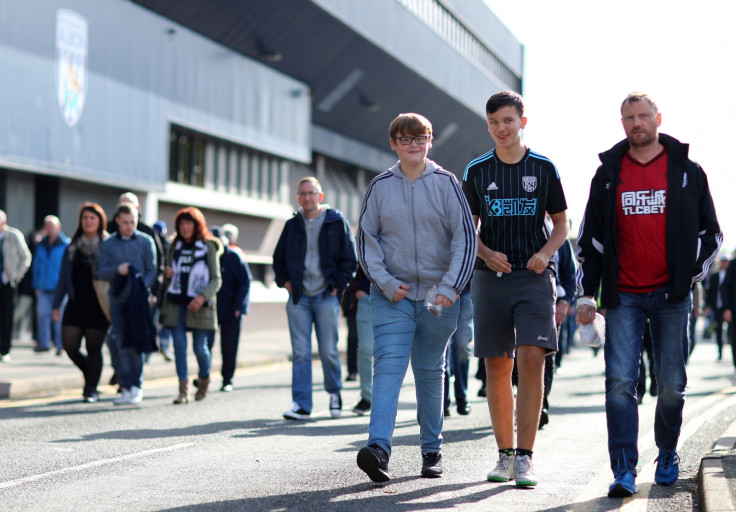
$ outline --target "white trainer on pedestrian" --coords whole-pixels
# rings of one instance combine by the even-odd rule
[[[514,478],[515,466],[514,468],[515,458],[514,456],[506,453],[500,453],[499,458],[494,469],[487,475],[487,480],[495,482],[507,482]]]
[[[128,404],[130,399],[130,391],[127,389],[123,388],[121,396],[116,399],[112,402],[116,405],[121,405]]]
[[[527,455],[517,455],[515,461],[515,482],[517,487],[526,487],[535,486],[539,483],[534,472],[531,458]]]
[[[332,418],[340,418],[342,410],[342,404],[341,395],[338,391],[338,393],[334,393],[330,394],[330,402],[329,407]]]
[[[142,402],[143,396],[142,389],[136,386],[132,386],[130,390],[129,401],[128,403],[133,404],[138,404]]]

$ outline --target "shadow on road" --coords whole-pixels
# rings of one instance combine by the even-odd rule
[[[166,509],[161,511],[171,512],[196,509],[209,512],[269,510],[288,512],[309,510],[320,511],[389,511],[393,510],[412,511],[426,510],[430,505],[432,509],[452,509],[467,504],[478,503],[508,490],[517,490],[513,485],[493,485],[486,482],[438,485],[432,485],[426,488],[403,492],[392,489],[396,484],[419,479],[419,477],[398,478],[384,485],[369,482],[336,489],[325,489],[273,496],[206,503]],[[461,496],[446,497],[442,494],[466,490],[473,487],[475,492]]]

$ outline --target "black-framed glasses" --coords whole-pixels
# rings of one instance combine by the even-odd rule
[[[414,140],[418,145],[422,145],[426,144],[429,140],[431,136],[429,135],[421,135],[414,137],[396,137],[395,139],[402,145],[406,145],[406,146],[410,145]]]

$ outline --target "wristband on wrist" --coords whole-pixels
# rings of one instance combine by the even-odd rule
[[[577,306],[588,306],[597,309],[597,303],[592,299],[585,297],[581,297],[577,299]]]

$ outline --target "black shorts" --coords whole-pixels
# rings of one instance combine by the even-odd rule
[[[476,357],[515,357],[516,346],[526,345],[543,347],[548,355],[557,351],[557,330],[555,324],[556,282],[553,270],[547,269],[541,274],[526,270],[517,270],[499,277],[497,273],[489,270],[476,269],[472,281],[471,290],[474,312],[474,352]]]

